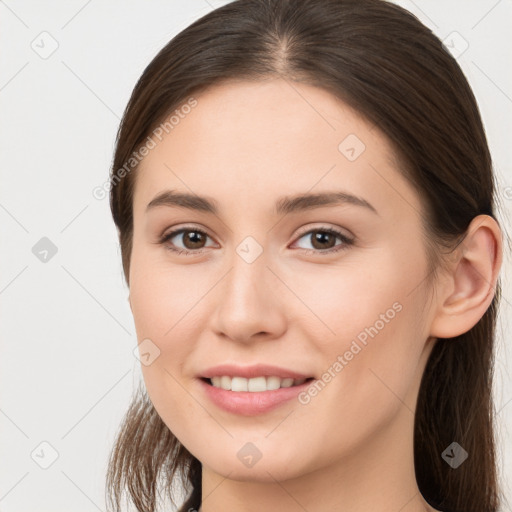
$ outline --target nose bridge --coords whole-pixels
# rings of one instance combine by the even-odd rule
[[[230,267],[219,292],[220,296],[217,303],[217,307],[214,317],[214,330],[238,341],[248,341],[253,334],[262,333],[277,335],[284,326],[283,312],[276,302],[276,298],[271,290],[275,277],[267,267],[269,263],[266,250],[252,237],[246,237],[236,248],[228,262]]]
[[[230,305],[245,309],[257,307],[257,303],[262,300],[262,295],[267,295],[268,277],[267,258],[262,246],[254,239],[249,240],[245,239],[236,248],[230,260],[230,270],[226,278],[225,292],[222,303],[226,304],[230,301],[235,303]]]

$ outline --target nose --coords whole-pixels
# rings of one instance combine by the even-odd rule
[[[286,329],[286,320],[284,307],[285,301],[290,297],[280,297],[275,293],[275,289],[282,289],[282,285],[272,271],[267,267],[268,263],[264,252],[254,261],[248,264],[238,253],[234,253],[229,271],[217,286],[217,293],[215,297],[215,311],[210,318],[211,326],[216,335],[226,338],[239,343],[248,343],[253,342],[257,339],[273,339],[281,337]]]

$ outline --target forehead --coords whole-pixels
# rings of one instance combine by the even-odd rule
[[[181,112],[159,140],[154,138],[156,145],[142,161],[137,171],[134,208],[142,208],[159,192],[166,188],[219,197],[219,203],[236,199],[252,204],[269,202],[273,196],[342,188],[354,194],[373,199],[372,203],[397,210],[400,202],[405,209],[419,210],[419,199],[398,171],[396,158],[389,142],[383,134],[342,101],[323,89],[282,79],[269,79],[256,82],[232,81],[214,86],[195,97],[196,105]]]

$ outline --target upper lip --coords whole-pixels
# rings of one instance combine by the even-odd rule
[[[231,364],[221,364],[207,369],[200,373],[200,377],[207,378],[218,376],[223,376],[251,378],[262,376],[276,376],[281,378],[306,379],[312,377],[312,375],[303,374],[299,372],[272,365],[264,364],[259,364],[247,366],[239,366]]]

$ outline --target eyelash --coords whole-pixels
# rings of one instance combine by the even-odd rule
[[[339,231],[333,228],[321,226],[321,227],[311,229],[301,232],[298,236],[297,240],[298,240],[308,234],[315,232],[327,233],[337,237],[344,243],[336,245],[332,248],[324,250],[308,249],[301,249],[307,256],[313,253],[323,255],[336,253],[348,249],[348,247],[354,244],[354,240],[349,238]],[[193,227],[185,227],[170,232],[166,234],[160,239],[159,243],[166,246],[167,249],[178,255],[198,255],[204,252],[204,248],[196,250],[177,249],[168,244],[168,241],[176,236],[176,235],[188,232],[194,232],[210,238],[206,232],[200,229]]]

